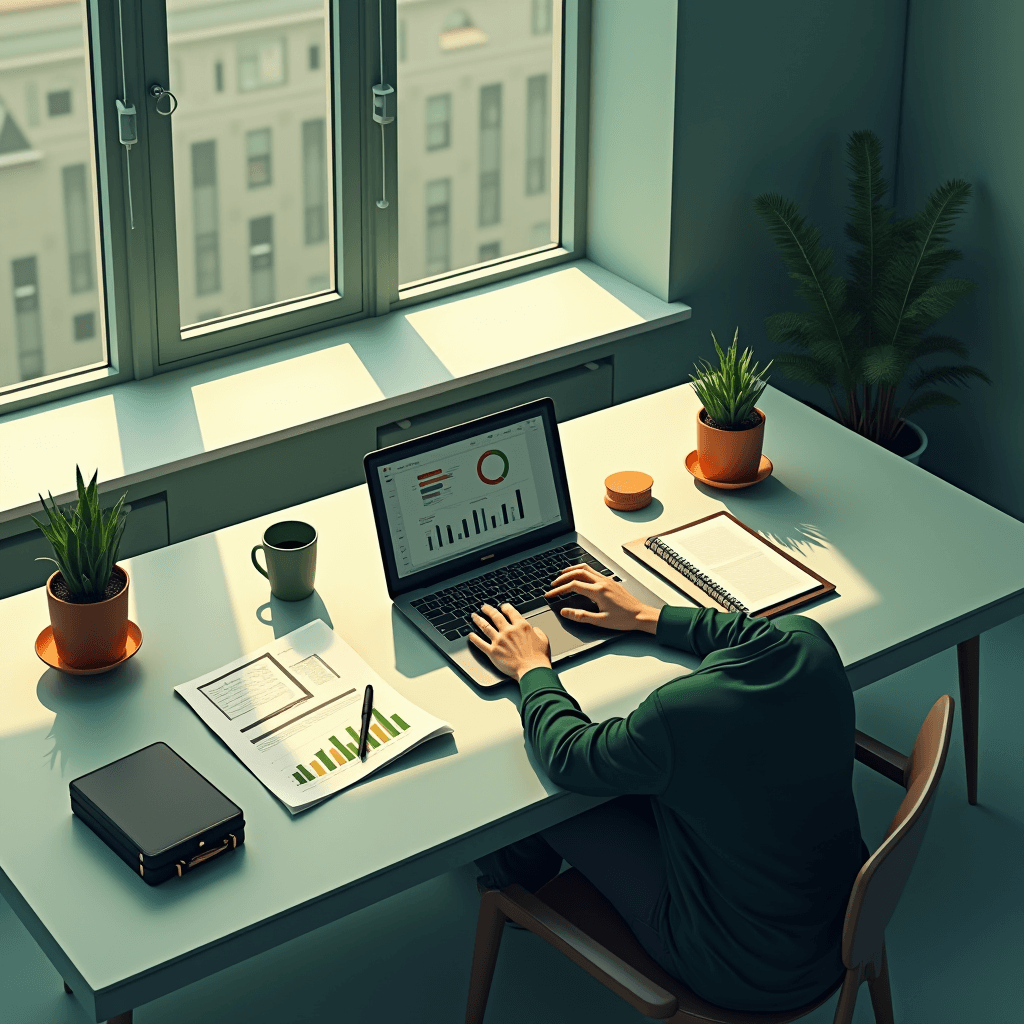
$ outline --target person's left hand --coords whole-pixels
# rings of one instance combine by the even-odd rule
[[[484,637],[474,632],[468,634],[469,641],[488,656],[495,668],[518,682],[527,671],[537,667],[551,667],[549,640],[543,632],[530,624],[511,604],[504,603],[499,610],[488,604],[482,606],[483,614],[473,613],[472,620]]]

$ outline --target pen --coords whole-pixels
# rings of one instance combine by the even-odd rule
[[[365,760],[367,749],[368,731],[372,715],[373,701],[373,688],[371,684],[367,684],[364,692],[358,748],[358,755],[361,760]]]

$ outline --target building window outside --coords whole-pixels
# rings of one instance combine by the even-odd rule
[[[44,371],[37,263],[36,256],[12,260],[12,272],[19,379],[28,380],[42,376]]]
[[[531,11],[531,31],[533,35],[549,34],[552,29],[552,0],[532,0]]]
[[[500,223],[501,217],[500,172],[501,160],[502,91],[501,83],[482,87],[480,91],[479,174],[479,198],[478,225],[484,227]]]
[[[324,241],[327,236],[327,224],[326,201],[327,193],[325,147],[325,119],[315,119],[302,122],[303,187],[304,195],[304,240],[307,245]]]
[[[450,269],[450,226],[451,178],[445,178],[428,182],[426,188],[426,268],[428,276],[445,272]]]
[[[250,131],[246,133],[247,179],[249,189],[272,184],[271,165],[271,129],[264,128]]]
[[[320,47],[315,45],[310,47],[307,55],[309,59],[309,70],[314,71],[318,70],[320,66]]]
[[[86,179],[86,168],[83,163],[62,168],[63,197],[69,270],[70,291],[74,294],[89,291],[94,287],[93,240],[90,197]]]
[[[256,307],[266,305],[274,301],[275,293],[273,243],[273,219],[270,215],[249,220],[249,242],[251,307]]]
[[[496,241],[479,245],[479,261],[481,262],[496,259],[500,256],[500,242]]]
[[[214,81],[215,91],[219,93],[224,91],[224,75],[223,62],[217,61],[214,66]]]
[[[93,311],[73,316],[73,336],[75,341],[83,341],[92,339],[95,335],[95,315]]]
[[[526,195],[540,194],[547,191],[548,181],[547,157],[548,153],[548,75],[536,75],[527,79],[526,177]]]
[[[47,94],[47,112],[50,117],[69,115],[71,112],[71,94],[70,90],[61,90],[51,92]]]
[[[197,296],[217,293],[221,287],[219,249],[219,218],[216,167],[216,141],[206,141],[192,145],[192,187],[195,251],[195,288]]]
[[[445,93],[440,95],[428,97],[426,101],[426,149],[430,151],[448,148],[451,142],[451,93]]]
[[[240,44],[238,48],[238,87],[241,92],[284,85],[286,77],[285,42],[283,38],[250,40]]]

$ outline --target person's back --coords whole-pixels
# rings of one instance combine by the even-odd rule
[[[855,744],[853,698],[840,657],[824,629],[810,618],[793,614],[773,621],[709,609],[667,607],[659,611],[638,604],[620,585],[576,566],[557,581],[557,590],[583,593],[597,603],[599,612],[564,611],[565,616],[621,629],[653,631],[661,644],[695,653],[704,659],[697,671],[659,687],[627,718],[592,723],[562,686],[547,657],[546,639],[506,604],[502,613],[485,608],[494,625],[476,617],[489,641],[472,641],[521,683],[523,729],[541,767],[555,783],[571,791],[601,796],[650,795],[657,829],[649,828],[656,859],[637,857],[620,835],[639,821],[606,811],[606,820],[573,825],[604,810],[609,804],[540,834],[549,849],[590,862],[590,876],[623,913],[653,956],[707,1000],[735,1009],[789,1009],[815,998],[841,974],[840,941],[845,908],[854,877],[867,856],[851,791]],[[661,896],[638,876],[621,885],[614,878],[623,871],[660,876]],[[500,864],[500,854],[516,853],[515,845],[490,857],[489,866]]]

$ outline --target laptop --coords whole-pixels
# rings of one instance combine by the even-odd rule
[[[510,603],[549,637],[553,664],[624,636],[622,632],[570,621],[557,614],[565,604],[597,610],[591,600],[578,596],[552,603],[543,596],[556,576],[567,567],[581,562],[619,581],[642,602],[659,608],[665,603],[575,529],[553,402],[545,398],[367,454],[364,464],[389,594],[400,612],[471,681],[484,688],[508,681],[467,638],[474,627],[470,615],[484,604]]]

